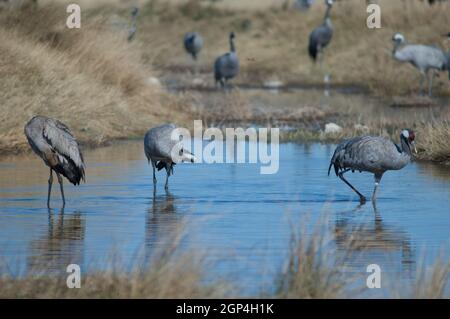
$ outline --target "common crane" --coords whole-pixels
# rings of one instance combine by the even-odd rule
[[[421,75],[420,86],[420,93],[422,96],[423,90],[423,83],[426,77],[428,80],[428,93],[431,98],[432,94],[432,87],[435,70],[440,71],[449,70],[449,78],[450,76],[450,67],[447,54],[441,49],[435,46],[416,44],[407,44],[405,38],[401,33],[396,33],[393,37],[394,46],[393,51],[393,57],[397,60],[403,62],[409,62],[420,71]],[[430,70],[432,71],[430,77],[429,74]]]
[[[161,126],[152,128],[145,134],[144,141],[144,148],[145,154],[153,169],[153,183],[156,187],[156,174],[155,176],[156,169],[160,170],[164,168],[166,169],[166,176],[165,189],[168,189],[168,177],[173,174],[173,167],[176,163],[183,162],[192,162],[196,161],[194,155],[180,145],[179,137],[174,130],[176,130],[176,126],[172,124],[166,124]]]
[[[332,38],[333,34],[333,28],[330,15],[333,4],[333,0],[324,0],[327,7],[326,12],[324,18],[323,24],[316,28],[310,33],[309,40],[308,50],[309,54],[314,61],[316,61],[318,56],[319,56],[321,62],[323,58],[323,51],[325,47],[329,44]]]
[[[137,17],[139,13],[139,8],[137,7],[133,7],[131,11],[131,16],[132,18],[130,27],[128,31],[128,36],[127,38],[128,42],[131,42],[134,38],[137,31]]]
[[[411,151],[411,146],[414,145],[415,134],[412,130],[406,129],[400,133],[400,146],[388,139],[381,137],[366,136],[362,137],[356,137],[345,140],[338,145],[332,157],[328,171],[328,176],[333,165],[337,176],[359,195],[361,203],[365,203],[366,199],[361,193],[344,178],[344,174],[349,171],[363,171],[373,173],[375,178],[375,186],[371,200],[375,203],[377,190],[382,177],[385,172],[389,170],[399,170],[406,166],[410,161],[412,156]]]
[[[79,185],[81,180],[85,181],[85,165],[81,151],[75,138],[72,134],[68,127],[59,121],[54,119],[42,116],[35,116],[25,125],[24,132],[31,147],[34,152],[43,159],[44,163],[50,168],[50,174],[48,182],[48,188],[47,207],[50,207],[50,198],[53,180],[53,170],[57,176],[63,202],[63,208],[65,205],[65,199],[63,185],[63,181],[61,175],[65,176],[72,184]]]
[[[220,56],[215,60],[214,69],[214,73],[216,84],[220,83],[221,87],[224,87],[226,82],[230,79],[236,77],[239,71],[239,61],[238,56],[235,48],[234,41],[235,35],[232,31],[229,36],[230,52],[224,54]]]
[[[194,60],[197,60],[197,57],[203,46],[203,40],[201,36],[196,32],[190,32],[184,35],[184,46],[186,51],[191,55]]]

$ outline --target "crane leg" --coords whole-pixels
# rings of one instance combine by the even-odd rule
[[[421,72],[421,77],[420,81],[419,94],[421,97],[423,94],[423,89],[424,83],[426,76],[427,75],[423,72]]]
[[[63,202],[63,207],[65,207],[65,199],[63,185],[63,180],[59,173],[57,173],[58,182],[60,186],[60,189]]]
[[[223,78],[220,78],[220,80],[218,80],[219,85],[221,89],[224,89],[225,87],[225,82]]]
[[[381,174],[375,174],[375,184],[373,193],[372,197],[372,201],[375,205],[376,201],[376,197],[378,189],[378,187],[381,181],[382,175],[383,174],[379,175]]]
[[[168,180],[171,173],[171,166],[170,164],[166,164],[166,175],[165,190],[168,190]]]
[[[50,169],[50,175],[48,181],[48,194],[47,203],[47,207],[50,208],[50,199],[52,186],[53,180],[53,175],[52,171],[53,172],[51,168]]]
[[[366,201],[366,198],[352,185],[344,178],[343,174],[349,171],[349,169],[342,171],[338,173],[339,178],[350,187],[353,191],[357,193],[360,198],[361,205],[362,203],[363,205]]]
[[[153,182],[154,186],[155,186],[157,182],[156,177],[156,162],[152,160],[151,163],[153,171]]]
[[[432,90],[433,80],[435,73],[433,70],[431,73],[431,76],[429,78],[429,84],[428,93],[429,97],[432,97]]]

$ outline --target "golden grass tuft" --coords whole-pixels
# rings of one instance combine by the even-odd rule
[[[324,230],[316,227],[312,235],[308,235],[304,230],[300,232],[292,231],[289,257],[285,267],[278,276],[276,294],[277,298],[298,298],[302,299],[321,298],[339,298],[345,295],[345,289],[350,283],[350,278],[343,273],[339,262],[333,261],[333,254],[332,241],[326,238]]]
[[[450,121],[445,120],[440,122],[425,124],[420,128],[419,133],[421,137],[418,141],[419,141],[417,147],[421,150],[420,157],[421,159],[435,161],[450,164]]]

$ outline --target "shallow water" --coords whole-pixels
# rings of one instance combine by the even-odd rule
[[[346,251],[345,239],[352,233],[365,242],[367,249],[362,252],[354,251],[346,262],[349,273],[365,273],[368,264],[379,264],[383,272],[394,274],[398,280],[410,280],[425,253],[424,263],[429,266],[440,252],[450,253],[450,169],[430,164],[413,163],[400,171],[386,173],[382,181],[376,212],[370,203],[360,207],[357,198],[346,185],[334,176],[327,176],[328,163],[334,149],[333,145],[309,144],[280,144],[280,169],[276,175],[259,175],[259,164],[182,164],[175,167],[175,174],[170,179],[170,191],[165,193],[163,185],[165,173],[159,172],[155,198],[153,192],[151,170],[143,153],[142,141],[131,141],[84,152],[87,165],[87,183],[77,187],[65,183],[67,203],[64,212],[57,208],[61,205],[57,183],[53,189],[52,210],[46,210],[46,199],[48,171],[40,159],[32,155],[3,159],[0,163],[0,260],[9,266],[7,271],[15,275],[25,275],[31,268],[64,272],[69,263],[81,264],[83,272],[104,267],[112,254],[132,265],[139,254],[150,255],[164,244],[167,235],[182,228],[184,233],[182,249],[201,251],[215,265],[210,268],[212,276],[225,276],[236,283],[244,294],[255,295],[270,289],[277,271],[281,269],[286,259],[292,229],[299,230],[301,221],[306,222],[305,232],[312,233],[319,223],[326,226],[329,236],[338,255]],[[363,194],[370,195],[373,187],[372,175],[355,173],[347,176]]]

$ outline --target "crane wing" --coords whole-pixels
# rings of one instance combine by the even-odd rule
[[[56,120],[51,119],[47,119],[43,131],[43,136],[51,146],[57,154],[61,156],[71,160],[78,168],[84,169],[84,161],[77,142],[67,126],[60,122]]]

